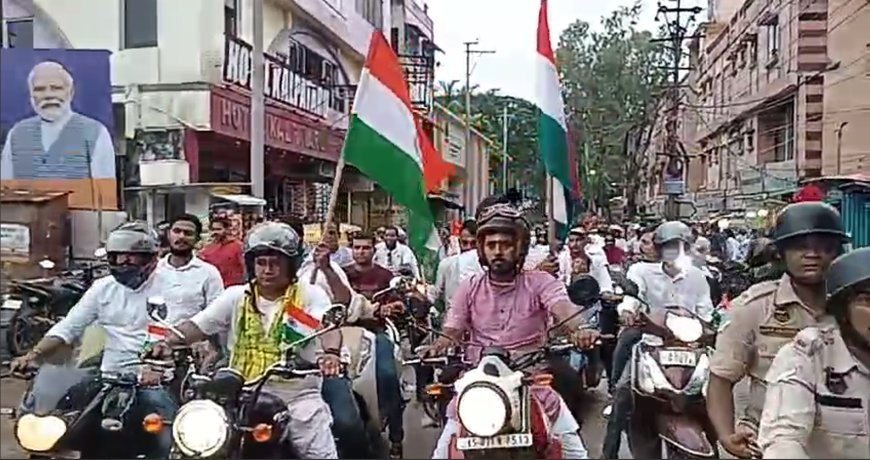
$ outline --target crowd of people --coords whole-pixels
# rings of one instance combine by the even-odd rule
[[[251,379],[280,357],[282,343],[317,329],[325,312],[334,304],[346,305],[353,320],[387,317],[404,307],[401,302],[374,303],[371,296],[388,287],[395,276],[432,278],[427,300],[441,310],[444,319],[438,339],[422,353],[434,357],[461,343],[472,360],[487,346],[500,346],[517,353],[539,344],[553,322],[565,321],[562,332],[581,350],[595,345],[601,333],[576,317],[579,307],[568,296],[570,285],[583,276],[596,279],[602,299],[615,303],[622,327],[608,369],[608,389],[613,398],[602,458],[618,458],[620,436],[633,409],[627,367],[634,347],[642,338],[639,310],[680,305],[710,324],[723,307],[713,266],[721,262],[747,263],[756,253],[769,252],[785,268],[781,276],[754,285],[731,302],[720,323],[716,347],[711,356],[707,406],[714,431],[708,434],[737,458],[870,458],[868,400],[870,387],[870,249],[847,251],[847,236],[838,212],[824,203],[798,203],[787,206],[778,215],[767,241],[757,232],[704,223],[658,222],[653,225],[580,223],[568,231],[563,244],[548,240],[544,226],[532,226],[505,196],[490,196],[478,205],[476,215],[453,232],[445,228],[433,273],[427,273],[400,227],[390,226],[350,234],[342,245],[337,224],[324,223],[321,242],[306,242],[300,223],[266,222],[253,227],[241,241],[227,237],[227,221],[211,220],[209,242],[199,242],[204,229],[196,216],[182,215],[170,220],[163,236],[139,222],[126,223],[111,233],[106,244],[111,275],[96,281],[80,301],[29,353],[14,360],[14,369],[33,365],[62,345],[76,343],[89,325],[100,324],[106,335],[102,372],[117,372],[119,362],[140,355],[149,320],[143,306],[151,294],[166,297],[170,320],[179,332],[147,348],[155,356],[180,343],[195,346],[204,363],[221,360]],[[302,458],[374,458],[347,378],[341,377],[341,330],[325,334],[304,349],[302,356],[318,365],[322,373],[293,386],[273,389],[287,402],[290,419],[288,437]],[[403,457],[403,405],[392,341],[377,327],[378,393],[388,420],[390,457]],[[562,444],[564,458],[589,458],[577,421],[562,396],[548,386],[535,388],[534,395],[549,416],[551,432]],[[136,403],[171,420],[177,408],[162,386],[144,388]],[[452,408],[432,457],[447,459],[452,441],[462,429]],[[751,381],[750,403],[735,421],[733,386],[745,377]],[[162,433],[152,458],[166,458],[172,443],[170,433]],[[621,296],[624,279],[633,282],[637,296]]]

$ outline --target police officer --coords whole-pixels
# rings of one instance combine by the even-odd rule
[[[764,400],[765,383],[764,379],[774,357],[782,346],[792,341],[800,329],[816,324],[825,313],[825,274],[831,262],[841,252],[847,237],[839,214],[832,206],[819,202],[803,202],[787,205],[777,217],[773,237],[776,246],[785,264],[786,272],[779,280],[767,281],[754,285],[735,299],[729,318],[722,322],[710,366],[710,378],[707,397],[708,412],[723,447],[737,458],[750,458],[758,455],[755,434]],[[748,375],[750,379],[748,400],[739,426],[735,426],[734,385]]]
[[[870,401],[870,248],[863,248],[839,257],[831,265],[827,278],[827,308],[831,321],[801,330],[791,343],[785,345],[776,356],[767,377],[769,383],[760,427],[759,442],[764,458],[827,458],[870,459],[870,413],[867,408]]]

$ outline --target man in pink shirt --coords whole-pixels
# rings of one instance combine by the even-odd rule
[[[528,224],[518,211],[506,204],[496,204],[482,212],[477,235],[477,249],[482,267],[489,269],[461,282],[446,316],[443,326],[444,337],[439,338],[427,352],[428,355],[438,355],[457,343],[467,334],[466,356],[476,363],[483,348],[491,346],[501,347],[516,355],[536,349],[545,343],[549,324],[568,318],[579,310],[569,299],[564,285],[550,274],[540,271],[522,271],[524,258],[528,250],[529,240]],[[578,434],[579,426],[562,399],[553,389],[548,387],[533,387],[533,394],[541,404],[551,421],[551,433],[561,441],[564,458],[587,458],[588,454]],[[434,451],[433,458],[447,458],[451,438],[459,435],[460,427],[453,408],[454,401],[448,411],[448,419]],[[597,331],[582,328],[582,321],[576,316],[565,325],[565,332],[581,349],[593,345],[598,336]]]

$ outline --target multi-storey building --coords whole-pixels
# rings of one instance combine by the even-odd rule
[[[870,125],[870,36],[866,32],[870,26],[870,8],[865,0],[716,0],[710,2],[708,21],[699,28],[700,37],[689,43],[691,69],[686,77],[689,92],[680,115],[681,137],[690,160],[686,178],[696,203],[702,210],[713,211],[760,206],[763,199],[790,195],[802,180],[829,174],[847,174],[867,170],[870,159],[870,133],[857,127]]]
[[[111,78],[115,117],[118,171],[123,206],[131,215],[156,220],[183,210],[206,215],[213,193],[240,193],[249,179],[250,95],[254,0],[3,0],[3,44],[11,47],[108,49],[111,53]],[[433,23],[421,0],[262,0],[266,80],[265,141],[266,201],[277,212],[314,220],[322,216],[342,144],[353,96],[364,62],[371,33],[380,29],[390,40],[405,68],[415,108],[427,121],[431,116],[436,47],[433,41]],[[340,219],[351,218],[358,224],[368,224],[371,209],[355,206],[350,194],[378,199],[375,187],[352,168],[346,168],[342,188],[349,200],[340,200]]]

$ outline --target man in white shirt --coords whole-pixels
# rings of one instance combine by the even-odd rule
[[[403,269],[408,269],[413,277],[418,278],[420,275],[418,262],[416,257],[410,247],[399,242],[399,231],[397,227],[393,226],[387,226],[384,232],[384,241],[376,245],[376,250],[374,258],[375,263],[388,269],[397,274]]]
[[[436,280],[429,293],[430,301],[434,303],[439,299],[443,298],[445,309],[449,308],[452,303],[453,295],[458,287],[460,280],[459,265],[458,265],[460,254],[468,252],[473,252],[476,256],[476,239],[477,225],[476,221],[470,219],[463,223],[459,238],[459,241],[461,253],[446,257],[439,263],[436,274]]]
[[[601,247],[590,242],[588,234],[584,228],[579,226],[570,229],[567,242],[565,249],[559,255],[559,279],[567,285],[571,283],[571,277],[573,269],[573,257],[579,257],[583,251],[590,260],[589,273],[598,283],[601,293],[613,293],[613,282],[608,267],[606,255]]]
[[[654,309],[661,309],[670,306],[681,306],[692,311],[705,321],[712,320],[713,307],[708,283],[703,272],[692,263],[690,252],[692,233],[688,226],[678,221],[670,221],[662,224],[655,231],[653,239],[660,262],[638,262],[628,269],[627,278],[637,284],[638,290],[637,296]],[[602,454],[602,458],[617,458],[623,428],[631,409],[630,373],[625,371],[629,364],[632,348],[642,337],[641,330],[633,327],[639,319],[637,309],[641,306],[637,299],[627,296],[617,308],[623,321],[628,326],[620,333],[614,353],[613,375],[608,378],[616,402],[609,420]]]
[[[156,270],[158,245],[156,233],[143,222],[129,222],[123,224],[109,234],[105,246],[111,275],[96,280],[64,318],[54,325],[31,351],[13,361],[11,370],[22,370],[41,363],[43,358],[49,357],[63,347],[76,344],[88,326],[99,325],[105,330],[106,339],[101,368],[103,376],[137,372],[137,367],[122,366],[125,362],[137,361],[149,338],[148,326],[151,321],[147,312],[147,301],[150,296],[163,296],[167,285],[163,272]],[[137,414],[140,419],[123,420],[124,429],[136,430],[126,435],[133,438],[141,436],[142,417],[151,413],[157,413],[170,423],[174,417],[178,406],[165,388],[154,385],[138,387],[134,406],[126,414]],[[172,444],[171,430],[164,430],[157,436],[151,452],[137,452],[132,448],[130,455],[143,454],[150,458],[168,458]]]

